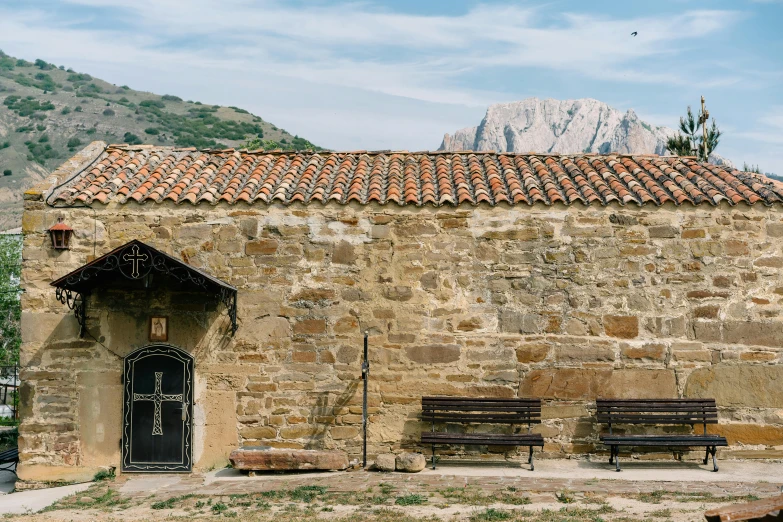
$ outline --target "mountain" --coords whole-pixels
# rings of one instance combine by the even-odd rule
[[[453,135],[445,134],[439,150],[490,150],[506,152],[571,153],[645,153],[666,154],[666,140],[676,132],[668,127],[655,126],[640,120],[632,109],[624,113],[602,102],[593,99],[563,100],[529,98],[521,101],[491,105],[479,126],[457,130]],[[714,153],[709,160],[718,165],[733,166],[731,162]]]
[[[185,101],[174,95],[160,95],[134,90],[127,86],[118,86],[91,76],[38,60],[31,62],[11,57],[0,51],[0,196],[0,230],[18,227],[21,222],[23,190],[46,175],[91,141],[102,140],[109,143],[150,144],[186,147],[211,148],[237,147],[245,141],[258,140],[253,144],[264,148],[303,149],[319,149],[308,141],[289,133],[243,109]]]

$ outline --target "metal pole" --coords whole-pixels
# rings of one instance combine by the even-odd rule
[[[369,371],[368,348],[368,334],[365,330],[364,337],[364,344],[362,370],[363,388],[362,429],[363,427],[363,468],[367,468],[367,429],[368,415],[367,408],[368,386]]]

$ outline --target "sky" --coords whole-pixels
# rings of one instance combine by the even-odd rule
[[[530,1],[406,0],[390,1],[282,0],[0,0],[0,50],[31,61],[38,58],[84,72],[116,84],[205,103],[240,106],[321,146],[337,150],[425,150],[438,148],[444,133],[479,124],[488,105],[531,97],[563,99],[595,98],[624,111],[631,109],[651,124],[676,127],[687,106],[698,107],[701,94],[724,135],[716,152],[736,163],[759,165],[763,171],[783,174],[783,0]]]

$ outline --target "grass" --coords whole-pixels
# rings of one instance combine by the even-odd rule
[[[166,500],[153,503],[151,506],[152,509],[160,510],[161,509],[173,509],[177,504],[182,502],[195,496],[196,495],[191,494],[187,494],[182,496],[172,497]]]
[[[734,503],[754,501],[760,498],[754,495],[738,495],[716,496],[708,492],[685,492],[661,490],[656,490],[649,493],[642,493],[636,496],[636,499],[645,503],[659,504],[665,501],[672,501],[682,503],[698,502],[703,503],[707,502],[714,503]]]
[[[396,505],[404,506],[421,505],[427,502],[427,498],[422,495],[417,493],[412,493],[414,494],[410,494],[397,497],[395,501]]]
[[[506,521],[512,518],[512,514],[507,511],[491,508],[479,513],[473,515],[469,518],[470,522]]]

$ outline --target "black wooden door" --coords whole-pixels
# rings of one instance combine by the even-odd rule
[[[174,347],[166,345],[152,345],[134,351],[125,358],[124,369],[123,433],[122,442],[122,470],[126,472],[176,472],[191,471],[191,461],[193,361],[190,355]]]

